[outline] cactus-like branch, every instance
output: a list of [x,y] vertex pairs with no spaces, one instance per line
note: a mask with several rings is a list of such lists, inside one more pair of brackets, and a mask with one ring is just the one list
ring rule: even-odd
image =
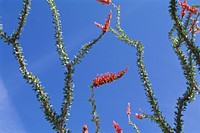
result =
[[124,32],[123,35],[117,34],[117,33],[114,29],[110,27],[110,31],[115,34],[116,37],[120,40],[125,42],[127,44],[136,47],[137,51],[137,55],[138,59],[137,60],[137,64],[141,78],[145,91],[145,93],[147,97],[149,100],[150,106],[151,104],[152,111],[157,119],[156,123],[160,126],[163,132],[165,132],[172,133],[173,131],[172,127],[167,123],[164,117],[159,109],[157,99],[155,98],[153,90],[152,90],[150,81],[149,81],[145,66],[143,60],[143,54],[144,52],[143,47],[141,42],[130,39]]
[[87,54],[94,44],[98,42],[103,36],[106,32],[103,32],[96,38],[92,40],[94,41],[84,44],[80,50],[79,50],[77,55],[75,55],[71,62],[71,65],[74,66],[79,63],[81,62],[81,60],[85,55],[86,54]]
[[115,8],[117,12],[116,21],[116,26],[115,27],[120,34],[123,34],[125,32],[121,29],[120,24],[120,17],[121,19],[120,15],[121,13],[120,9],[121,11],[120,6],[117,6],[113,3],[110,4]]
[[189,40],[191,40],[188,35],[187,37],[187,35],[186,33],[187,33],[185,28],[183,27],[182,22],[176,13],[178,9],[177,8],[177,4],[176,0],[170,0],[169,12],[172,19],[173,20],[174,20],[175,25],[178,32],[183,39],[186,44],[186,45],[188,48],[189,49],[192,51],[196,64],[198,64],[199,68],[198,67],[200,73],[200,54],[199,50],[200,51],[199,47],[195,46],[196,45]]
[[183,110],[184,112],[186,109],[187,104],[194,99],[195,94],[195,90],[199,91],[197,82],[195,78],[195,70],[194,65],[192,59],[192,54],[190,50],[189,52],[189,56],[188,60],[186,56],[184,53],[180,48],[181,43],[183,43],[180,37],[181,36],[174,38],[176,37],[173,37],[172,33],[174,29],[174,26],[169,33],[169,36],[171,40],[172,46],[180,61],[182,68],[184,72],[185,77],[187,81],[188,86],[187,89],[183,95],[183,96],[178,98],[177,103],[177,107],[176,105],[177,111],[175,111],[175,123],[174,123],[176,127],[175,126],[174,131],[177,133],[181,133],[183,129],[183,126],[184,122],[182,118],[183,114]]
[[94,92],[94,87],[92,84],[90,88],[91,88],[91,95],[89,101],[90,103],[91,101],[92,109],[92,113],[91,111],[92,116],[92,120],[95,124],[96,125],[96,129],[95,133],[99,133],[100,129],[100,119],[98,114],[96,110],[96,106],[94,96],[95,95]]
[[[66,120],[67,120],[69,116],[69,112],[73,99],[73,87],[72,83],[73,79],[72,78],[72,74],[74,71],[74,70],[71,66],[68,55],[65,49],[63,41],[62,30],[60,18],[60,15],[55,3],[54,0],[46,0],[46,1],[49,5],[52,12],[54,28],[55,28],[55,35],[54,37],[56,41],[57,51],[60,57],[62,64],[65,68],[65,84],[63,90],[64,98],[63,96],[63,101],[61,109],[61,113],[59,117],[59,124],[62,131],[63,132],[70,131],[67,129],[65,129],[66,125]],[[64,129],[65,131],[63,131]]]
[[139,69],[139,73],[141,77],[141,79],[145,88],[146,94],[147,98],[148,96],[149,102],[150,103],[153,113],[154,111],[154,116],[156,117],[158,121],[157,122],[161,128],[163,132],[164,132],[172,133],[173,132],[171,127],[166,121],[164,117],[159,109],[158,103],[156,98],[155,98],[153,90],[152,90],[150,81],[149,81],[145,66],[143,60],[143,54],[144,52],[142,44],[139,42],[137,42],[137,57],[138,55],[137,64]]
[[13,40],[19,39],[20,37],[20,35],[26,21],[30,8],[31,0],[23,0],[23,9],[22,9],[18,18],[19,22],[18,21],[18,25],[15,31],[14,32],[11,36]]
[[67,68],[69,70],[64,74],[66,75],[65,80],[65,86],[63,90],[64,92],[64,96],[62,105],[61,109],[60,120],[60,125],[64,126],[63,127],[63,128],[66,127],[66,120],[70,119],[69,118],[70,113],[69,113],[71,106],[71,105],[73,101],[73,96],[74,88],[73,79],[72,77],[74,73],[74,68],[69,64]]
[[0,32],[0,39],[3,39],[5,43],[11,44],[10,43],[12,42],[9,36],[5,34],[7,33],[5,31],[4,33],[1,29]]
[[31,0],[23,0],[23,7],[20,13],[18,18],[19,20],[18,25],[15,31],[14,32],[11,36],[11,37],[6,35],[6,34],[7,33],[2,31],[4,30],[0,29],[0,39],[3,39],[6,43],[11,44],[9,43],[15,42],[15,40],[20,38],[20,35],[26,21],[27,17],[29,13]]
[[24,0],[23,2],[23,6],[24,6],[20,14],[19,21],[20,19],[19,25],[15,33],[11,37],[6,35],[6,32],[0,31],[1,39],[2,39],[9,44],[12,44],[13,48],[13,53],[15,56],[19,64],[20,72],[21,72],[24,79],[32,86],[33,90],[37,93],[36,96],[38,101],[40,102],[41,108],[43,111],[46,118],[51,124],[53,127],[53,129],[57,130],[58,128],[57,121],[58,123],[58,116],[57,114],[52,107],[52,106],[50,103],[50,99],[48,95],[45,91],[43,86],[42,86],[40,81],[39,78],[32,73],[28,71],[26,65],[26,61],[24,57],[22,47],[21,47],[19,42],[15,39],[19,39],[19,36],[23,27],[24,23],[26,20],[27,15],[30,8],[30,1],[28,0]]
[[52,125],[54,130],[58,128],[56,124],[58,121],[58,117],[57,113],[53,110],[52,105],[50,103],[50,99],[48,95],[45,91],[43,86],[41,84],[40,80],[32,73],[28,71],[26,67],[26,63],[24,58],[22,49],[20,45],[17,41],[13,42],[12,44],[14,52],[13,53],[15,54],[16,58],[18,61],[20,68],[20,72],[22,73],[23,77],[27,82],[28,83],[32,86],[33,90],[37,93],[36,96],[41,105],[41,108],[44,112],[46,118]]
[[62,63],[63,66],[66,67],[66,70],[69,63],[69,58],[64,46],[62,32],[62,28],[60,19],[60,15],[55,3],[54,0],[46,0],[46,1],[49,5],[52,12],[53,22],[55,30],[55,35],[54,37],[56,41],[57,51],[60,57],[60,59]]

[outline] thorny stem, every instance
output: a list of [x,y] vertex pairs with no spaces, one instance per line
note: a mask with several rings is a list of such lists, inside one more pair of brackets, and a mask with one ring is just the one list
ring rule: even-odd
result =
[[187,103],[194,99],[195,94],[195,90],[198,90],[198,85],[195,78],[195,72],[194,65],[192,59],[192,54],[190,50],[189,52],[189,56],[188,61],[187,63],[187,58],[183,51],[180,48],[180,46],[182,42],[182,41],[179,36],[178,39],[172,36],[172,34],[174,27],[170,30],[169,35],[169,36],[171,40],[172,46],[179,59],[181,62],[182,68],[184,71],[185,78],[187,79],[188,88],[187,89],[183,95],[183,96],[178,98],[177,104],[176,109],[177,107],[177,111],[175,113],[175,123],[173,123],[177,126],[174,129],[175,132],[178,133],[182,132],[183,128],[184,121],[182,119],[183,114],[182,114],[186,109]]
[[128,116],[128,122],[136,131],[136,133],[140,133],[140,131],[136,125],[136,124],[133,123],[130,118],[130,115],[126,115]]
[[0,35],[1,37],[0,38],[3,39],[5,39],[3,40],[9,44],[12,43],[12,42],[9,36],[5,35],[7,34],[1,30],[0,31]]
[[89,101],[91,102],[92,108],[92,120],[95,124],[96,125],[96,129],[95,133],[99,133],[100,129],[100,119],[96,110],[96,106],[94,98],[95,93],[94,95],[94,86],[91,86],[91,95]]
[[130,46],[135,46],[137,50],[137,54],[138,58],[137,60],[137,64],[139,71],[140,76],[143,83],[146,95],[149,100],[149,102],[156,118],[157,118],[157,123],[161,128],[163,132],[168,133],[173,133],[173,130],[171,126],[166,122],[164,117],[162,115],[159,109],[158,104],[158,103],[155,97],[149,80],[148,77],[143,60],[143,54],[144,52],[143,47],[141,42],[132,40],[133,39],[128,38],[128,37],[124,32],[123,35],[117,34],[117,32],[112,28],[110,28],[111,32],[113,32],[119,40],[123,41],[127,44],[132,45]]
[[56,123],[58,122],[57,118],[59,117],[53,109],[51,103],[50,105],[50,101],[49,97],[40,83],[40,81],[37,77],[27,70],[25,61],[20,44],[16,41],[14,43],[13,41],[13,46],[14,52],[18,61],[20,66],[20,70],[24,78],[25,79],[26,79],[28,83],[32,85],[34,91],[37,92],[37,97],[40,102],[42,109],[44,109],[44,111],[46,118],[50,123],[54,124],[55,127],[53,128],[57,129],[58,128]]
[[122,34],[125,32],[121,29],[120,24],[120,6],[117,6],[113,3],[110,4],[115,8],[117,12],[116,21],[116,27],[115,25],[116,29],[121,33],[119,34]]
[[[186,45],[192,52],[195,58],[196,63],[200,66],[200,56],[199,52],[200,53],[197,46],[196,48],[195,45],[191,42],[190,41],[188,37],[185,33],[186,33],[185,31],[182,27],[181,22],[179,20],[178,15],[176,15],[176,0],[171,0],[170,3],[171,3],[170,7],[170,11],[169,9],[171,16],[171,17],[174,21],[176,26],[176,28],[178,32],[184,40],[186,44]],[[200,67],[199,70],[200,72]]]
[[89,43],[83,45],[81,49],[79,50],[77,55],[75,55],[71,62],[71,65],[74,66],[79,63],[81,62],[81,58],[83,58],[85,54],[89,53],[88,52],[92,47],[92,46],[100,40],[106,32],[102,32],[97,38],[93,39],[93,41]]
[[143,82],[143,84],[145,88],[146,94],[149,99],[150,104],[155,116],[158,120],[157,122],[163,131],[167,133],[171,133],[173,132],[171,127],[169,125],[165,120],[165,119],[162,115],[160,111],[158,106],[158,102],[157,102],[152,89],[151,86],[145,67],[143,60],[143,54],[144,52],[142,44],[139,42],[138,41],[136,48],[137,46],[137,51],[138,61],[137,59],[138,65],[137,63],[139,70],[139,74],[140,72],[141,79]]
[[74,73],[74,69],[72,68],[70,64],[68,66],[68,72],[65,74],[67,75],[65,79],[66,81],[65,88],[67,88],[67,90],[64,90],[65,94],[64,95],[64,100],[63,98],[64,102],[63,105],[61,109],[60,120],[60,125],[62,125],[64,127],[66,123],[65,121],[69,119],[69,112],[71,104],[73,100],[72,97],[73,99],[73,85],[72,74]]
[[20,38],[20,35],[26,21],[26,19],[28,15],[28,13],[30,9],[31,0],[23,0],[23,6],[24,6],[22,10],[18,19],[19,19],[19,25],[15,31],[13,35],[11,35],[13,40],[15,41],[15,40]]

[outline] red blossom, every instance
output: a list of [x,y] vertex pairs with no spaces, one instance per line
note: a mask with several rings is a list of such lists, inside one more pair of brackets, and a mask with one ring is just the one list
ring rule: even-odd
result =
[[104,4],[102,5],[107,4],[109,5],[111,2],[111,0],[97,0],[98,2]]
[[196,35],[197,34],[200,33],[200,27],[197,25],[194,31]]
[[94,22],[96,26],[101,28],[103,33],[104,32],[105,32],[109,30],[110,25],[110,21],[112,17],[112,10],[110,10],[110,14],[109,12],[107,19],[104,24],[105,25],[102,25],[96,22]]
[[123,133],[122,129],[120,128],[118,124],[114,121],[113,120],[113,125],[116,132],[117,133]]
[[185,15],[187,10],[189,13],[190,11],[190,15],[197,14],[198,12],[199,14],[198,9],[197,7],[193,7],[188,5],[186,0],[185,0],[182,2],[179,1],[181,0],[178,0],[178,2],[182,9],[181,11],[181,15],[182,19]]
[[[191,22],[193,26],[190,26],[189,30],[190,32],[194,32],[194,34],[196,34],[200,33],[200,27],[198,25],[199,21],[194,21],[196,20],[192,19],[192,22]],[[193,30],[193,28],[194,28],[194,29]]]
[[88,133],[88,129],[87,125],[83,125],[82,129],[82,133]]
[[142,114],[140,114],[136,113],[135,115],[137,119],[143,119],[144,115]]
[[125,74],[128,69],[128,68],[127,66],[125,70],[122,70],[117,73],[108,73],[110,72],[103,74],[99,75],[98,74],[94,80],[93,78],[93,81],[92,86],[96,87],[100,87],[99,86],[104,84],[109,83],[120,78]]
[[126,111],[127,115],[130,115],[131,114],[130,107],[130,103],[128,103]]
[[189,29],[190,32],[194,32],[194,34],[196,34],[200,33],[200,27],[196,24],[195,23],[194,28],[193,30],[192,25]]

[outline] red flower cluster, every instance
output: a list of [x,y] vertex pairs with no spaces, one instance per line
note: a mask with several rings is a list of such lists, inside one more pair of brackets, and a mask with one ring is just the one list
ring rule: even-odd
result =
[[143,119],[145,117],[143,116],[145,115],[136,113],[135,115],[137,119]]
[[[194,26],[194,32],[196,34],[200,33],[200,27],[198,26],[198,22],[200,21],[194,21],[196,20],[192,19],[192,25],[195,25]],[[192,29],[192,26],[189,28],[190,33],[191,32],[193,31]]]
[[110,22],[110,21],[112,17],[112,10],[110,10],[110,14],[109,12],[108,17],[105,23],[103,24],[105,25],[102,25],[96,22],[94,22],[96,26],[101,28],[103,32],[105,32],[109,30]]
[[109,83],[120,78],[125,74],[128,69],[128,67],[125,68],[127,69],[119,71],[116,75],[116,73],[109,73],[109,72],[105,74],[97,75],[97,76],[94,80],[93,78],[93,82],[92,86],[96,87],[100,87],[99,86],[104,84]]
[[104,4],[102,5],[107,4],[109,5],[111,2],[111,0],[97,0],[98,2]]
[[182,9],[181,11],[181,15],[182,19],[185,15],[187,10],[188,11],[189,11],[191,15],[199,13],[198,12],[198,8],[197,7],[193,7],[188,5],[186,0],[185,0],[182,2],[179,1],[181,0],[178,0],[178,2]]
[[136,113],[135,115],[137,119],[142,119],[147,117],[147,115],[142,111],[144,110],[140,109],[139,110],[141,113],[140,114]]
[[113,125],[116,132],[117,133],[123,133],[122,129],[120,128],[118,124],[114,121],[113,120]]
[[130,115],[131,114],[130,107],[130,103],[128,103],[126,111],[127,115]]
[[82,133],[88,133],[88,129],[87,125],[83,125],[82,129]]

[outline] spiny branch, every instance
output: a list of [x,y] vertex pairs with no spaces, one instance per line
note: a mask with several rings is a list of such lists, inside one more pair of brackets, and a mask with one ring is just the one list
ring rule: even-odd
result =
[[20,35],[21,33],[27,18],[28,14],[30,10],[30,8],[31,0],[23,0],[23,8],[21,12],[20,11],[20,16],[18,18],[19,20],[18,25],[16,29],[12,35],[11,36],[14,41],[15,41],[15,40],[20,38]]

